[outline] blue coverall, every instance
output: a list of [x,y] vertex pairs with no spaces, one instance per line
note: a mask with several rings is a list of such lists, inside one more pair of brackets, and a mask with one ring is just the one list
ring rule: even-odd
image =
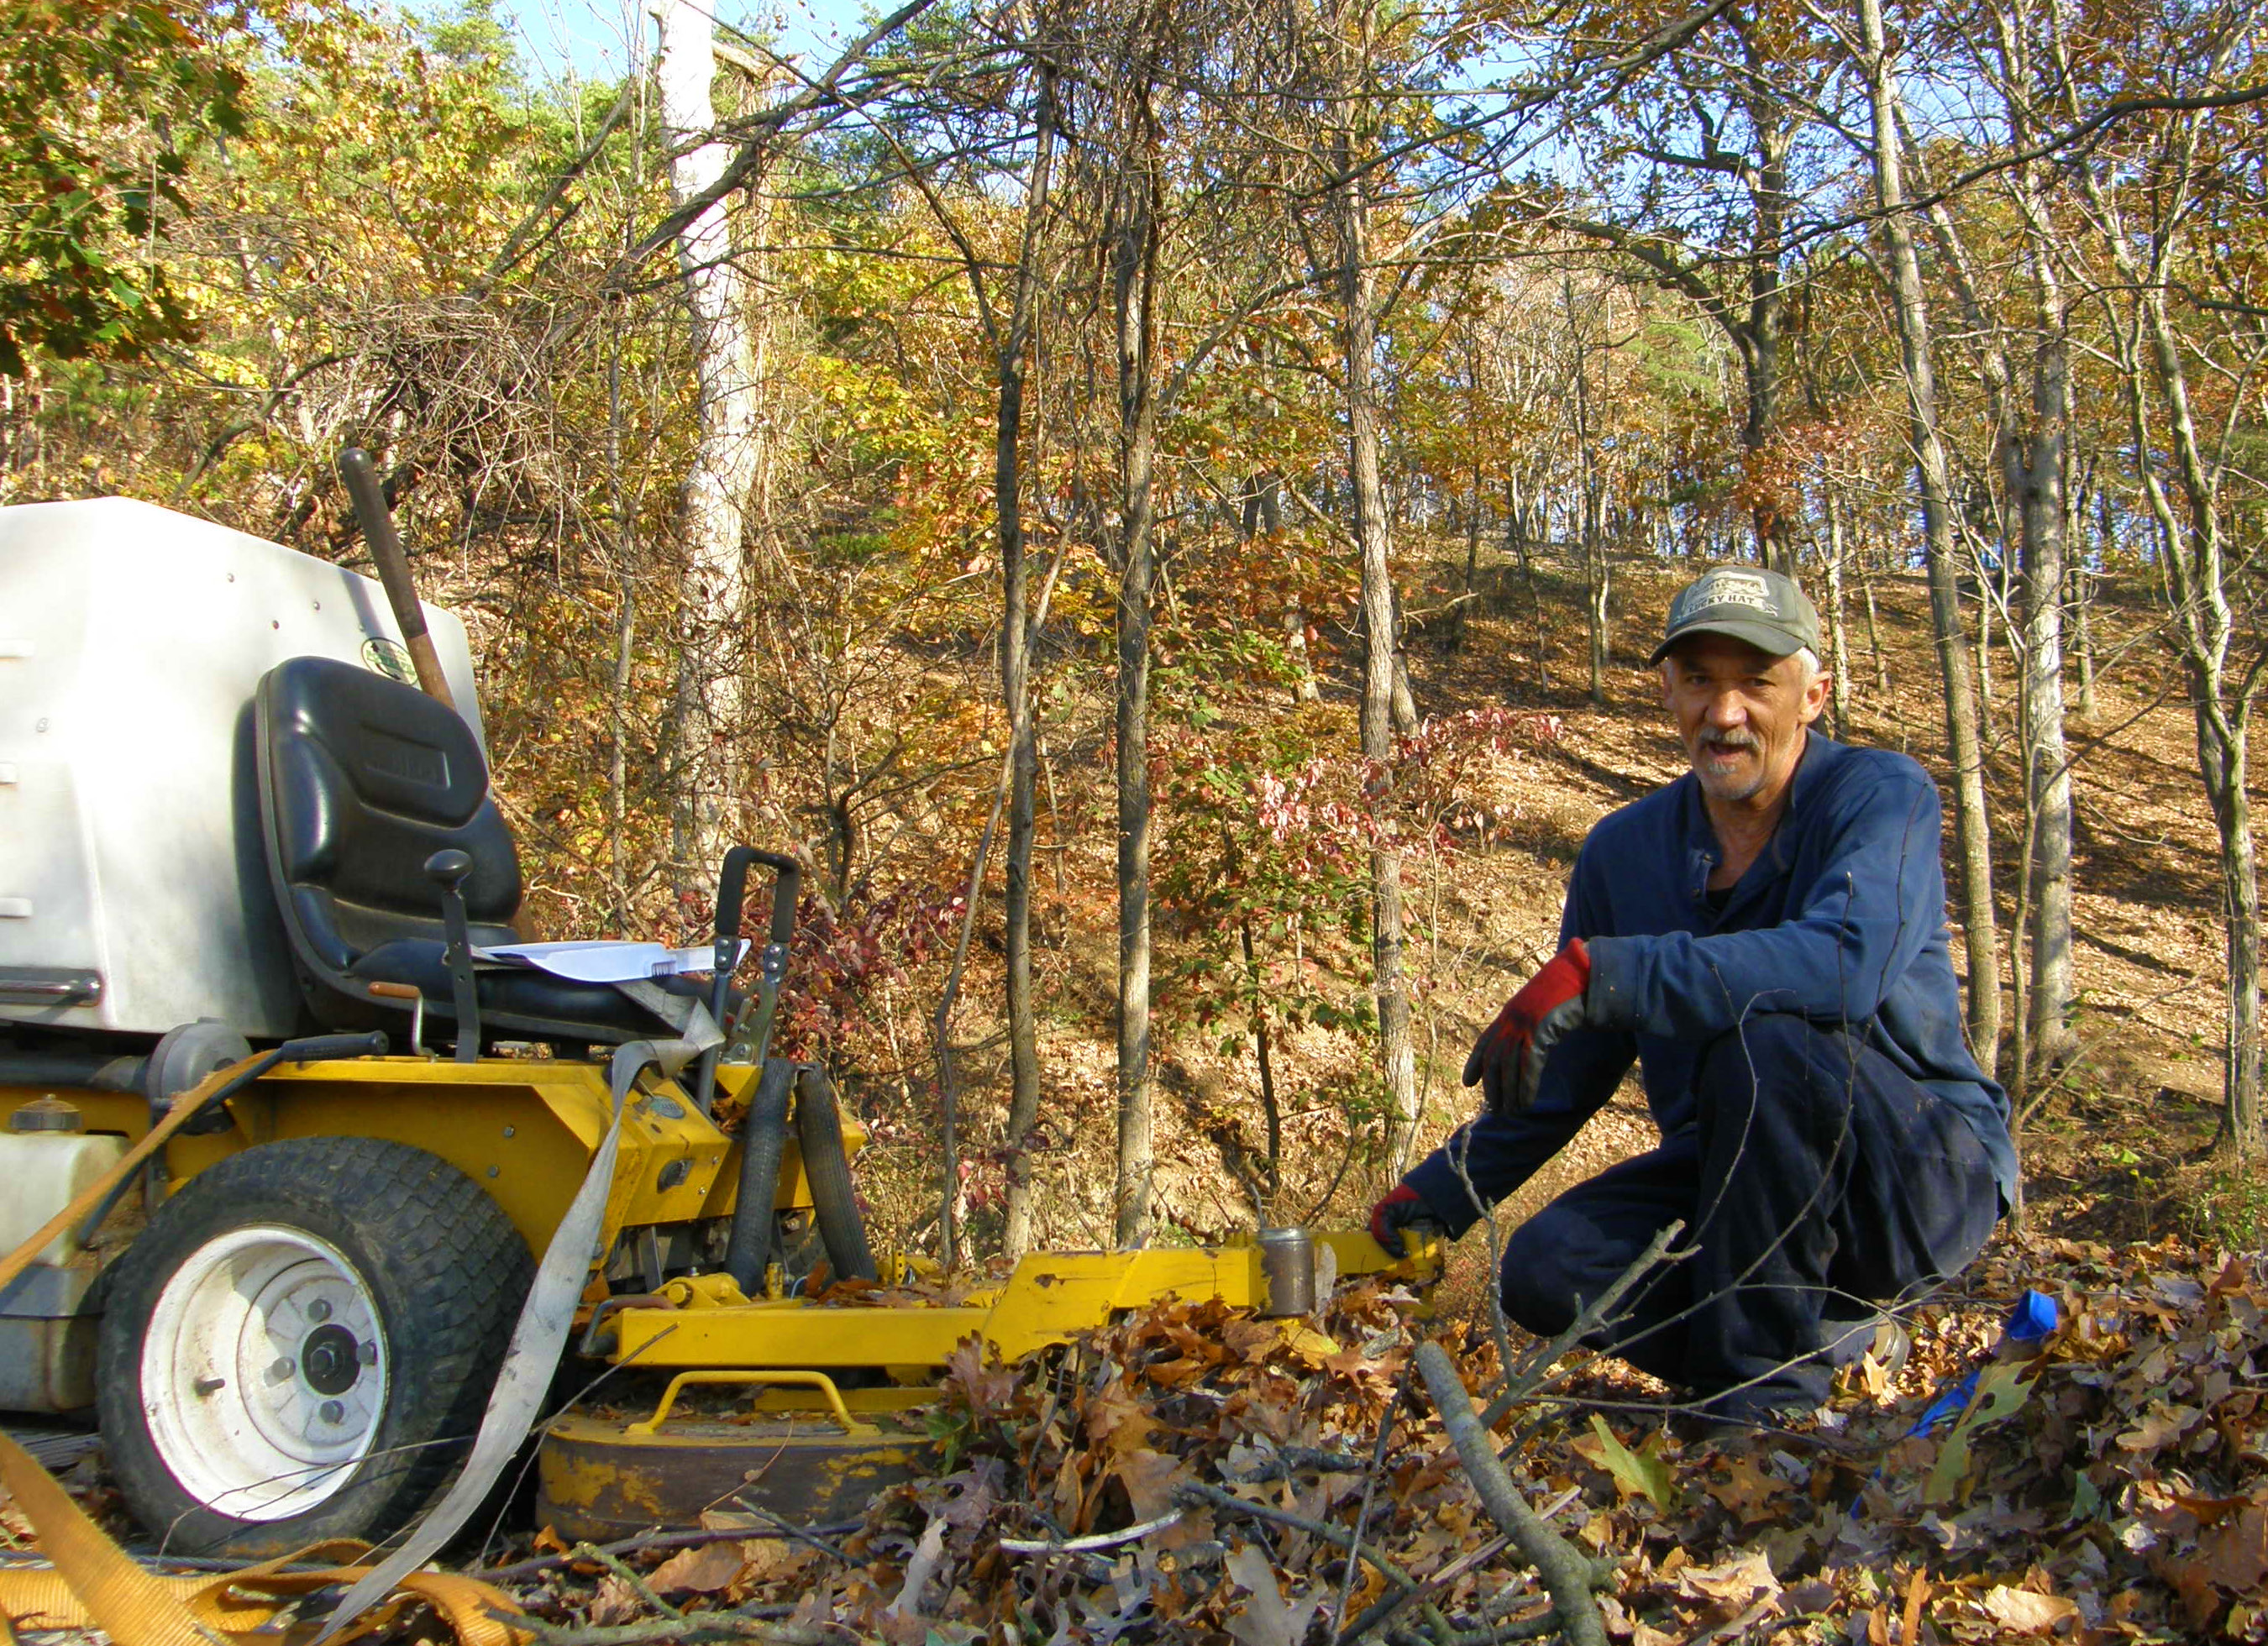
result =
[[1880,1305],[1916,1297],[1968,1264],[2012,1198],[2017,1169],[2005,1091],[1980,1069],[1966,1045],[1946,927],[1939,795],[1926,772],[1905,755],[1841,745],[1811,731],[1791,783],[1787,811],[1764,851],[1728,892],[1707,889],[1719,850],[1691,774],[1602,819],[1580,849],[1564,910],[1561,941],[1581,937],[1589,951],[1588,1023],[1553,1047],[1528,1112],[1469,1121],[1407,1179],[1454,1236],[1528,1179],[1609,1099],[1635,1057],[1661,1143],[1563,1194],[1511,1234],[1502,1266],[1502,1302],[1509,1317],[1541,1336],[1562,1332],[1676,1217],[1692,1255],[1659,1273],[1593,1341],[1739,1419],[1818,1405],[1835,1364],[1859,1352]]

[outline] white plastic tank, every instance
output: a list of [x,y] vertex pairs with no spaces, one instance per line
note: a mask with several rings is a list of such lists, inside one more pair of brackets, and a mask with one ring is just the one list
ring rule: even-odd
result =
[[[407,652],[378,582],[263,540],[144,503],[114,498],[0,508],[0,1019],[152,1036],[202,1017],[217,1017],[249,1038],[283,1037],[298,1026],[298,1007],[261,845],[250,703],[259,679],[279,661],[309,654],[350,660],[408,679]],[[426,620],[457,704],[482,735],[464,627],[453,614],[428,605]]]

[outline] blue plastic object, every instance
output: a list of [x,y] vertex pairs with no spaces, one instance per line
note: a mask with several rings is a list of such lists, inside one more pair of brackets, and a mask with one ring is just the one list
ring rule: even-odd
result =
[[[2061,1319],[2058,1304],[2053,1297],[2032,1289],[2017,1300],[2004,1324],[2001,1343],[2036,1348],[2056,1330]],[[1973,1367],[1964,1377],[1939,1393],[1909,1432],[1909,1436],[1925,1435],[1965,1410],[1975,1395],[1982,1367]]]

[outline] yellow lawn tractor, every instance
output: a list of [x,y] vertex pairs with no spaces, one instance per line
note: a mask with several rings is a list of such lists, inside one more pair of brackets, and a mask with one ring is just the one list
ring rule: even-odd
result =
[[[820,1069],[764,1056],[795,918],[795,862],[739,847],[721,867],[714,947],[524,943],[512,924],[522,892],[512,842],[492,796],[463,625],[416,598],[366,463],[342,459],[380,580],[150,505],[118,499],[0,508],[0,1412],[96,1413],[112,1476],[136,1516],[174,1552],[270,1553],[333,1537],[393,1534],[440,1496],[468,1508],[538,1429],[541,1517],[570,1536],[612,1535],[740,1503],[805,1520],[847,1513],[921,1451],[920,1407],[963,1345],[1012,1360],[1155,1299],[1209,1297],[1286,1315],[1312,1307],[1318,1282],[1392,1266],[1367,1235],[1279,1231],[1217,1248],[1030,1255],[1002,1282],[944,1304],[870,1255],[847,1168],[859,1142]],[[777,876],[753,988],[733,990],[745,879],[759,865]],[[805,1296],[822,1251],[836,1300]],[[557,1410],[596,1378],[601,1404]]]

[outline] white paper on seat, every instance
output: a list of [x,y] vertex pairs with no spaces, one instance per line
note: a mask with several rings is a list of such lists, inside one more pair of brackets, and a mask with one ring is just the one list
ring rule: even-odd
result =
[[[522,944],[485,947],[474,944],[469,951],[475,960],[534,967],[564,979],[586,983],[616,983],[714,970],[714,944],[681,949],[644,942],[594,940]],[[744,958],[750,943],[741,938],[733,956],[735,966]]]

